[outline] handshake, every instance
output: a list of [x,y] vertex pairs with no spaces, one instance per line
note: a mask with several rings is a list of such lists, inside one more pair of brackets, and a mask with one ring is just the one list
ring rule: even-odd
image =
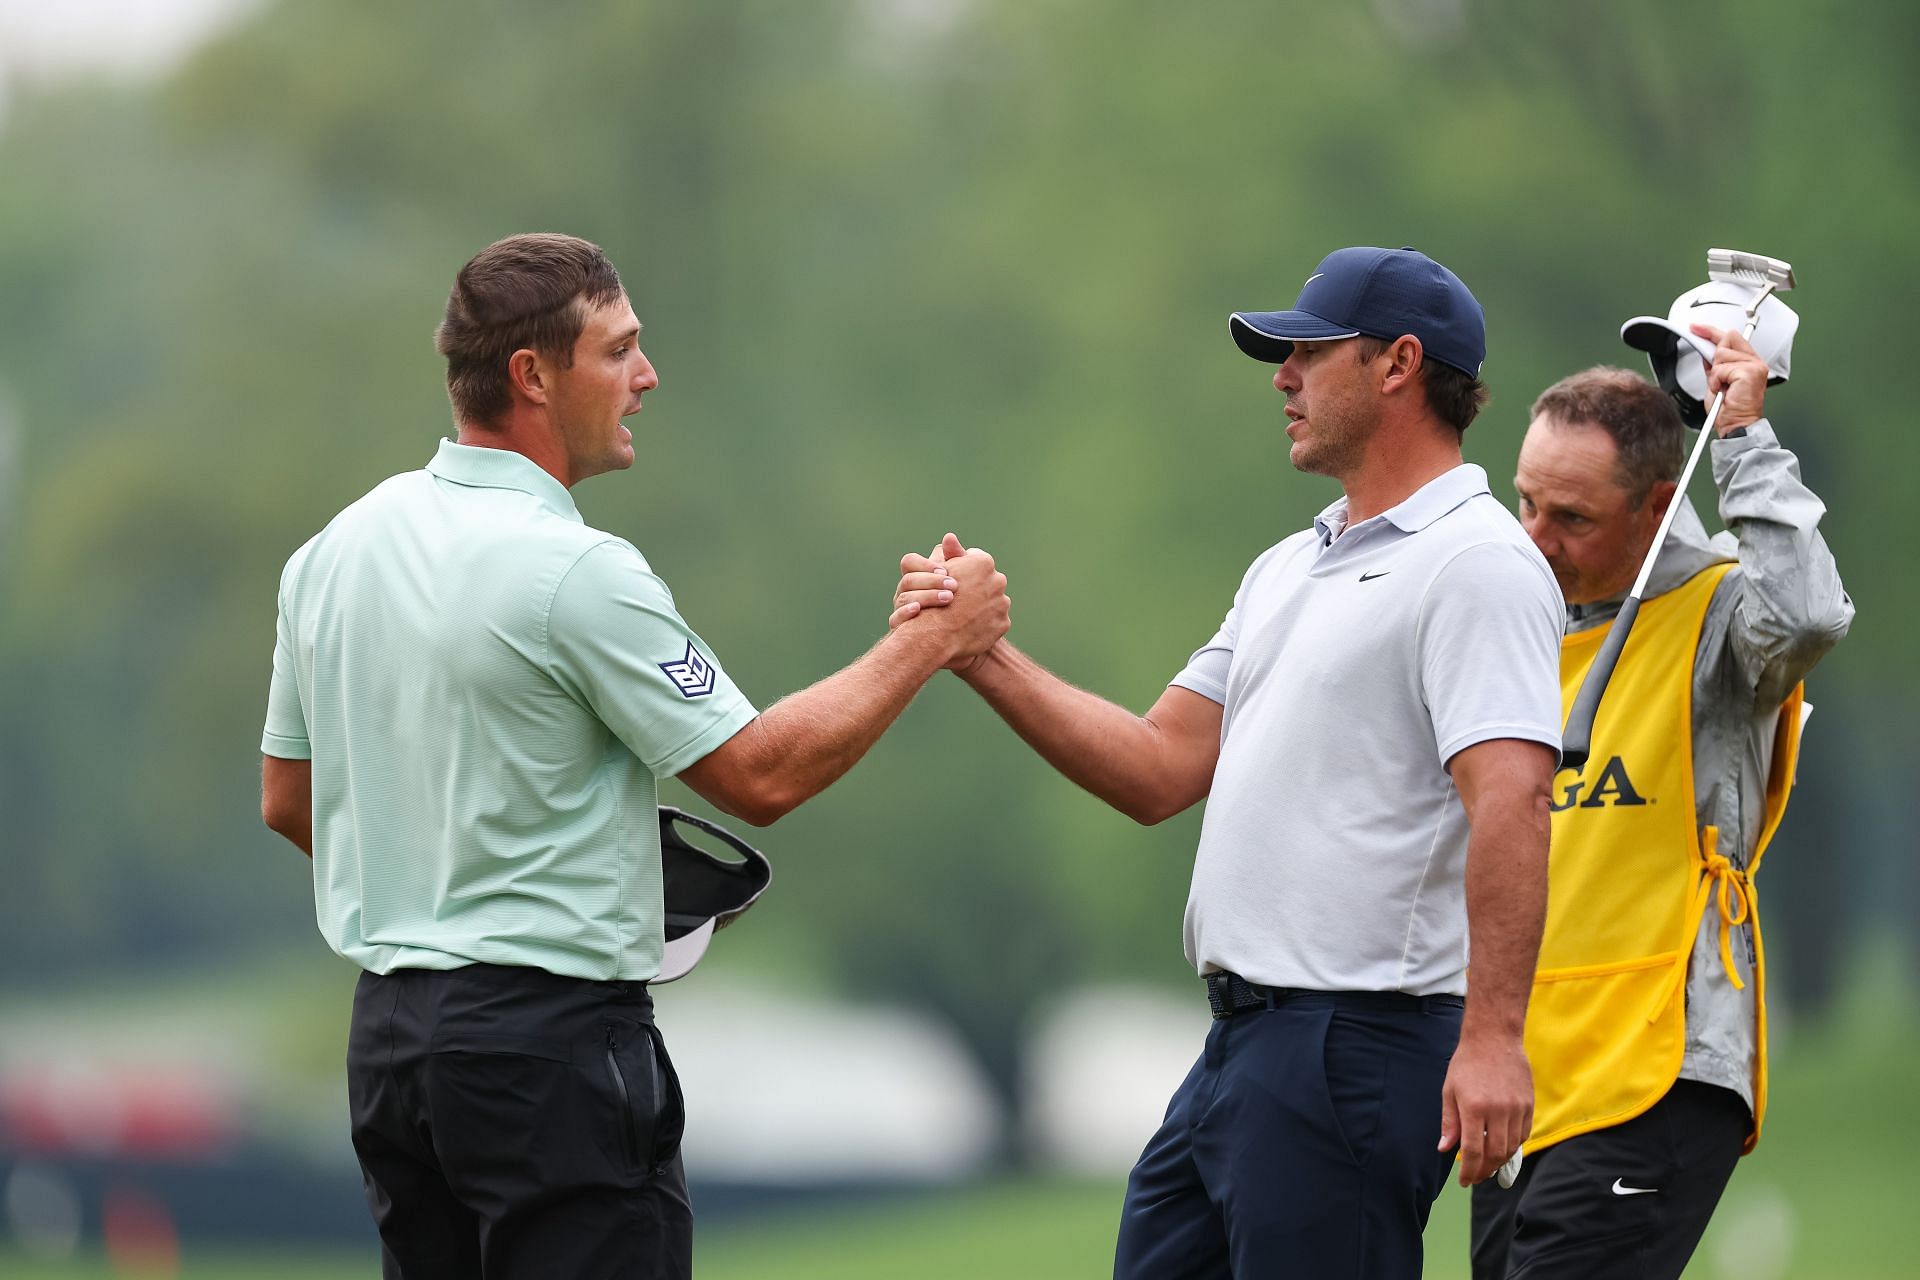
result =
[[889,629],[924,630],[935,634],[942,644],[943,666],[963,675],[972,670],[1010,629],[1010,606],[1005,575],[996,571],[993,557],[982,549],[965,547],[951,531],[925,556],[907,554],[900,561],[902,576],[893,599],[894,609],[889,619]]

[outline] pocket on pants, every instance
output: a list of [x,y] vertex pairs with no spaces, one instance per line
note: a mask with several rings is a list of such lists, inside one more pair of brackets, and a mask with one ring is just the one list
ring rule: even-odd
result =
[[1334,1128],[1344,1142],[1350,1161],[1364,1168],[1377,1146],[1387,1100],[1388,1059],[1386,1049],[1365,1023],[1346,1016],[1332,1009],[1322,1026],[1322,1076]]
[[604,1029],[604,1069],[616,1108],[623,1147],[630,1166],[646,1177],[664,1173],[679,1149],[684,1128],[684,1098],[658,1029],[648,1023],[609,1022]]
[[663,1172],[678,1154],[683,1140],[686,1116],[684,1095],[680,1081],[664,1043],[664,1039],[657,1027],[649,1024],[647,1028],[653,1041],[656,1065],[663,1087],[655,1089],[662,1102],[656,1126],[654,1147],[655,1173]]
[[619,1161],[605,1085],[586,1087],[593,1078],[587,1062],[562,1061],[556,1054],[519,1052],[507,1042],[463,1037],[431,1053],[422,1063],[421,1082],[426,1124],[435,1163],[458,1197],[469,1204],[513,1205],[539,1195],[542,1188],[603,1184],[625,1166]]

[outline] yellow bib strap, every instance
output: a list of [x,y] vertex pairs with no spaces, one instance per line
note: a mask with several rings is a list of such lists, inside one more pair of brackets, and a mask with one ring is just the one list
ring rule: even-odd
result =
[[1752,888],[1748,873],[1738,868],[1717,851],[1717,828],[1709,826],[1703,830],[1702,847],[1705,866],[1702,875],[1702,886],[1712,884],[1714,897],[1720,918],[1719,949],[1725,972],[1737,990],[1745,990],[1745,984],[1737,972],[1731,952],[1731,935],[1733,929],[1747,922],[1753,915]]
[[[1732,931],[1753,916],[1752,886],[1748,875],[1717,850],[1717,828],[1710,825],[1701,829],[1699,876],[1687,910],[1687,919],[1694,922],[1695,930],[1709,907],[1717,908],[1720,920],[1719,950],[1725,972],[1737,990],[1744,990],[1746,985],[1736,969],[1731,948]],[[1647,1017],[1648,1022],[1657,1021],[1684,986],[1690,966],[1684,963],[1675,967],[1673,974],[1663,985]]]

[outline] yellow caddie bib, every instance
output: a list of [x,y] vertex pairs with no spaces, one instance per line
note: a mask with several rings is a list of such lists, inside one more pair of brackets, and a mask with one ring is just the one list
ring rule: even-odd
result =
[[[1623,1123],[1655,1104],[1677,1079],[1685,1049],[1685,980],[1703,913],[1719,913],[1723,963],[1737,984],[1730,951],[1735,927],[1751,919],[1757,947],[1754,980],[1758,1022],[1754,1144],[1766,1101],[1764,970],[1751,876],[1784,811],[1795,762],[1801,690],[1797,687],[1780,711],[1761,834],[1749,868],[1740,872],[1718,851],[1716,830],[1698,828],[1692,761],[1692,676],[1701,627],[1714,590],[1734,565],[1718,564],[1642,605],[1595,722],[1590,757],[1582,770],[1561,769],[1554,782],[1548,914],[1525,1030],[1537,1098],[1529,1153],[1578,1134]],[[1567,711],[1610,627],[1564,637],[1561,660],[1563,714]]]

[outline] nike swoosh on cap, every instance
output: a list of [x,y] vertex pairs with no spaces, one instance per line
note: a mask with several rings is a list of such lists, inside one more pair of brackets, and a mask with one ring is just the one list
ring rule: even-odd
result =
[[1311,276],[1304,282],[1302,287],[1304,288],[1306,284],[1311,284],[1312,281],[1323,277],[1325,273],[1316,273],[1315,275]]
[[1611,1188],[1612,1193],[1618,1196],[1658,1193],[1659,1188],[1630,1187],[1623,1184],[1623,1179],[1617,1177]]

